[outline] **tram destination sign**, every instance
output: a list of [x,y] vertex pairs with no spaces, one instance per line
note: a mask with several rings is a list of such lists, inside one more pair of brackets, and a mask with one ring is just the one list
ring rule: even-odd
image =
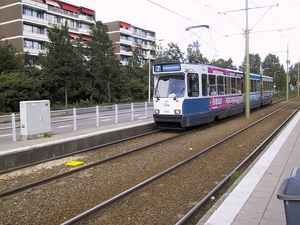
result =
[[181,66],[180,63],[171,63],[169,64],[160,64],[154,65],[154,72],[166,72],[179,71],[181,70]]

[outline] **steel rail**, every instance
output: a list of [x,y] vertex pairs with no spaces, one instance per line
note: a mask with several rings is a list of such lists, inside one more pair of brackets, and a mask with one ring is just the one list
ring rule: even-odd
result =
[[[298,109],[291,114],[280,126],[265,139],[252,153],[248,156],[235,168],[220,182],[202,199],[185,215],[175,224],[177,225],[181,225],[185,222],[203,205],[212,197],[214,193],[215,193],[222,188],[225,183],[230,179],[233,174],[241,168],[247,163],[249,162],[254,155],[260,151],[263,146],[271,140],[274,139],[280,130],[282,130],[286,125],[295,115],[300,109],[299,107]],[[272,115],[275,111],[267,116]]]
[[[93,167],[124,156],[127,155],[143,150],[152,146],[157,145],[162,143],[187,134],[194,131],[190,130],[192,131],[187,131],[173,136],[165,139],[141,146],[113,156],[108,157],[99,161],[88,164],[82,166],[56,175],[27,184],[16,188],[1,192],[0,197],[4,197],[13,194],[23,191],[36,186],[51,182],[51,181],[70,175],[89,168]],[[130,138],[124,139],[106,144],[105,145],[97,146],[79,151],[72,154],[71,155],[73,155],[87,151],[93,150],[97,148],[106,146],[119,143],[143,136],[157,132],[159,131],[152,131],[152,132]],[[65,157],[70,156],[70,153],[66,155],[63,156]],[[64,158],[60,156],[55,159],[62,158]],[[49,160],[46,162],[54,160],[53,158],[52,160]]]
[[289,104],[284,106],[262,118],[245,127],[240,130],[221,140],[212,145],[193,155],[161,172],[138,184],[103,202],[89,209],[62,223],[61,225],[67,225],[72,224],[88,216],[94,212],[119,199],[142,187],[159,178],[173,170],[183,165],[208,151],[233,137],[242,132],[253,126],[277,112],[278,112],[287,107],[293,103],[289,103]]

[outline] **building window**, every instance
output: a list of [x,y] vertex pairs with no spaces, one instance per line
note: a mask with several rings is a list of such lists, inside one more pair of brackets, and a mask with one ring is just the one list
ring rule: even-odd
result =
[[68,20],[67,23],[70,28],[74,28],[75,27],[74,24],[74,20]]
[[24,7],[23,10],[23,15],[31,16],[33,17],[40,18],[44,18],[44,14],[43,12],[28,8]]
[[45,46],[44,46],[43,42],[34,41],[30,40],[24,40],[24,48],[27,48],[39,50],[45,50]]
[[90,29],[90,25],[84,23],[80,23],[79,26],[81,28],[86,29]]
[[23,26],[23,30],[29,32],[37,34],[43,34],[41,35],[45,34],[45,28],[42,27],[32,26],[24,24]]
[[128,57],[126,56],[121,56],[121,61],[128,61]]
[[32,9],[24,8],[23,9],[23,15],[25,15],[32,16],[32,12],[33,10]]

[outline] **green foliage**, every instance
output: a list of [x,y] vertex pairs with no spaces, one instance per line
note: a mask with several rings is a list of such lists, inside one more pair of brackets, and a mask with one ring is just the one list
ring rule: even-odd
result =
[[71,38],[69,34],[67,25],[60,28],[55,26],[47,29],[48,35],[50,42],[46,44],[46,54],[41,54],[39,55],[43,78],[48,83],[47,87],[51,93],[54,93],[54,99],[56,100],[63,101],[64,98],[66,109],[68,104],[68,90],[77,86],[79,86],[79,82],[84,72],[83,56],[76,49],[71,42]]
[[51,133],[47,132],[43,134],[44,138],[47,138],[52,137],[52,133],[50,132]]
[[15,54],[17,53],[15,48],[12,45],[12,44],[7,41],[3,41],[2,42],[0,38],[0,74],[4,72],[10,72],[21,71],[19,70],[23,69],[23,55],[21,54]]
[[40,100],[41,98],[40,90],[41,92],[40,81],[37,77],[29,76],[24,73],[16,72],[14,73],[4,73],[0,75],[0,105],[1,111],[8,112],[19,112],[19,102],[27,100]]
[[184,60],[184,56],[183,58],[184,52],[181,52],[181,51],[178,45],[173,43],[174,42],[170,42],[168,45],[168,49],[166,49],[165,54],[166,57],[170,59],[171,62],[183,62]]
[[86,62],[87,64],[89,75],[92,79],[92,81],[88,90],[90,94],[92,99],[98,102],[106,102],[111,103],[112,96],[115,94],[115,82],[113,82],[119,74],[120,69],[119,66],[119,61],[116,57],[115,53],[115,49],[113,43],[109,38],[107,33],[108,31],[107,26],[102,23],[101,21],[97,21],[95,26],[91,29],[92,40],[87,42],[87,55],[90,60]]
[[198,41],[194,42],[192,43],[194,44],[189,44],[187,50],[187,61],[190,62],[194,62],[205,63],[205,62],[202,55],[200,51],[200,45]]
[[298,78],[300,65],[299,65],[300,63],[298,62],[299,63],[295,63],[295,64],[290,66],[289,71],[290,83],[297,87]]
[[[121,66],[119,60],[115,54],[115,46],[109,37],[107,26],[98,20],[91,30],[92,41],[85,41],[78,39],[73,40],[69,35],[68,26],[52,27],[47,30],[49,42],[45,44],[46,53],[39,55],[40,67],[30,66],[28,62],[28,53],[19,54],[8,41],[0,41],[0,110],[7,113],[19,111],[19,102],[25,100],[34,100],[47,99],[51,101],[51,110],[72,107],[88,107],[105,104],[138,102],[148,100],[149,61],[147,62],[139,45],[133,50],[128,46],[128,53],[132,53],[127,66]],[[286,73],[277,56],[269,54],[262,63],[259,54],[250,54],[250,72],[257,73],[263,73],[270,76],[274,76],[278,94],[284,93],[286,88]],[[187,57],[185,58],[178,45],[171,42],[166,49],[156,45],[156,51],[150,52],[158,57],[154,63],[171,62],[195,61],[207,64],[209,60],[201,54],[200,44],[196,42],[189,45],[187,49]],[[232,59],[225,60],[221,58],[212,62],[213,65],[235,69]],[[289,68],[291,83],[295,84],[297,80],[298,67],[296,63]],[[151,82],[150,88],[153,89],[153,74],[150,70]],[[244,72],[244,64],[239,68]]]
[[270,76],[274,78],[274,83],[276,87],[276,91],[278,91],[279,89],[283,90],[281,89],[286,86],[285,70],[284,69],[283,65],[281,65],[278,57],[272,54],[268,54],[262,63],[262,69],[264,74]]
[[230,57],[227,61],[223,59],[219,59],[215,61],[212,62],[212,65],[221,67],[225,68],[229,68],[236,69],[236,68],[233,64],[233,62],[231,58]]
[[242,173],[239,171],[235,171],[232,175],[228,181],[229,184],[231,185],[240,177]]
[[[250,73],[260,74],[261,72],[261,59],[259,55],[260,54],[249,54],[249,61]],[[245,71],[245,68],[246,58],[245,56],[243,63],[239,68],[240,71]]]

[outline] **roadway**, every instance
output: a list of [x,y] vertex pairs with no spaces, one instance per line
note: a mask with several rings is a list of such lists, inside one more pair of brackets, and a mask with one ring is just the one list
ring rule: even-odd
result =
[[[55,116],[51,116],[51,130],[52,134],[56,134],[73,131],[74,130],[80,130],[97,126],[96,116],[95,112],[86,112],[88,113],[77,114],[76,119],[76,123],[74,123],[73,115]],[[105,113],[99,115],[99,126],[107,125],[109,124],[126,122],[126,121],[142,119],[152,117],[153,112],[152,107],[146,111],[144,110],[138,110],[132,115],[131,109],[124,109],[118,110],[117,117],[115,111],[109,111]],[[12,123],[0,123],[0,143],[12,141],[13,137]],[[21,133],[20,125],[20,121],[18,119],[16,122],[16,140],[19,141]]]

